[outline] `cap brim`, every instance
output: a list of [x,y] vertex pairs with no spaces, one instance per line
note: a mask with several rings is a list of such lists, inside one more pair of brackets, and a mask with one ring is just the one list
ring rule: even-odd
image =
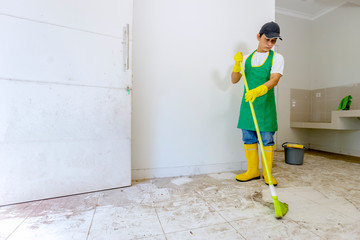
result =
[[279,38],[281,40],[282,40],[281,36],[277,33],[273,32],[271,33],[265,33],[265,35],[268,39]]

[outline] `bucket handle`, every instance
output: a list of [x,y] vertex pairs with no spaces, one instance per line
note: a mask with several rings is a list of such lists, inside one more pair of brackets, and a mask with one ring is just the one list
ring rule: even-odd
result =
[[[289,142],[284,142],[282,145],[283,149],[284,148],[287,146],[285,145],[289,143],[290,144],[297,144],[299,143]],[[303,145],[303,149],[306,150],[308,150],[308,148]]]

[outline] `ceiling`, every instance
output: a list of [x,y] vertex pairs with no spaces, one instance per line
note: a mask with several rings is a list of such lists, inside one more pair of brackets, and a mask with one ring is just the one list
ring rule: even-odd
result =
[[306,19],[313,20],[337,8],[346,3],[351,3],[356,4],[360,6],[360,0],[275,0],[276,12],[279,13],[292,16]]

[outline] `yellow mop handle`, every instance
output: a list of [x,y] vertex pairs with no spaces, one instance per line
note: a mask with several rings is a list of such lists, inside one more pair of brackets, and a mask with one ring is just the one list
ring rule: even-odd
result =
[[[260,146],[263,159],[264,160],[263,163],[268,176],[269,176],[269,185],[273,185],[272,179],[271,176],[269,169],[267,165],[266,157],[265,155],[263,143],[258,125],[256,117],[255,112],[253,105],[251,101],[249,101],[251,111],[255,126],[256,131],[258,138]],[[243,78],[246,91],[247,93],[249,90],[248,85],[246,79],[242,62],[240,62],[240,66],[241,72]]]

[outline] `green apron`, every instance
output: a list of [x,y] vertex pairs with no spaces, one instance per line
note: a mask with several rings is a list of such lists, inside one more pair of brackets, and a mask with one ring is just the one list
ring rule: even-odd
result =
[[[274,132],[278,130],[277,120],[277,116],[275,100],[274,87],[264,95],[256,98],[253,104],[256,116],[257,121],[261,132]],[[270,73],[273,62],[274,52],[270,50],[267,58],[263,64],[259,66],[252,66],[251,62],[255,51],[246,59],[245,64],[245,74],[249,89],[253,89],[267,82],[270,78]],[[250,108],[249,102],[245,102],[245,93],[246,91],[244,86],[244,94],[242,100],[239,119],[237,128],[254,131],[256,131],[253,119]]]

